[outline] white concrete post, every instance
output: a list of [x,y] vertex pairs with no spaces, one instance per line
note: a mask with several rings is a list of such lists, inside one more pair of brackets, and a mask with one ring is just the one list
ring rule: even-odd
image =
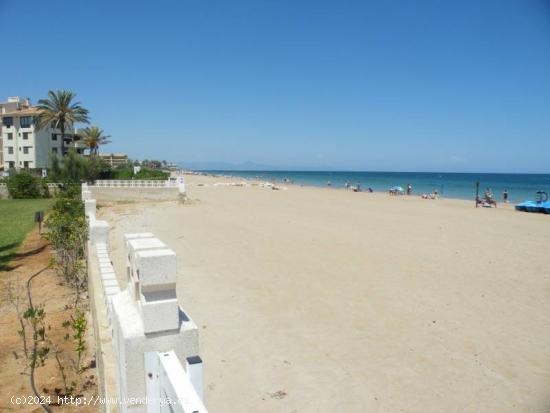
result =
[[92,199],[91,192],[92,191],[87,190],[83,190],[82,193],[82,198],[83,200],[87,200]]
[[161,400],[160,375],[159,354],[155,351],[150,352],[145,352],[144,357],[144,364],[146,376],[147,413],[161,413]]
[[178,190],[178,194],[179,202],[184,203],[187,199],[186,189],[185,185],[185,181],[183,176],[179,176],[177,179]]
[[107,222],[103,221],[92,221],[90,223],[89,232],[90,242],[94,245],[102,244],[109,245],[109,226]]
[[84,200],[85,214],[87,216],[90,221],[94,221],[96,216],[96,200],[94,199],[86,199]]
[[202,359],[198,356],[191,356],[186,359],[186,369],[188,377],[196,392],[199,398],[204,402],[203,393],[203,368]]
[[185,196],[186,194],[185,181],[183,176],[179,176],[177,179],[179,194]]
[[[129,282],[127,289],[110,297],[112,304],[113,343],[116,356],[118,395],[120,399],[141,399],[148,396],[148,405],[142,405],[138,402],[120,406],[120,412],[145,413],[164,413],[162,403],[150,402],[157,397],[164,398],[169,397],[173,400],[183,400],[185,404],[173,406],[175,412],[207,412],[191,380],[198,386],[202,381],[202,373],[196,359],[191,356],[199,355],[198,336],[198,328],[178,304],[176,296],[176,254],[156,238],[140,238],[135,234],[126,236],[128,261],[128,270],[134,284]],[[188,357],[190,362],[190,376],[186,370]],[[108,286],[108,279],[102,281]],[[159,353],[163,354],[162,361]]]
[[137,237],[141,234],[133,234],[135,238],[127,238],[126,242],[127,248],[127,281],[129,290],[135,301],[140,301],[139,292],[139,277],[137,273],[136,253],[139,251],[161,249],[165,249],[166,245],[156,238],[152,237],[147,237],[148,233],[144,233],[144,237]]
[[202,401],[198,396],[184,369],[174,353],[174,352],[159,353],[159,369],[160,373],[159,377],[160,381],[161,397],[172,400],[176,400],[179,402],[171,406],[165,406],[161,407],[161,412],[172,412],[185,413],[189,412],[198,413],[206,413],[207,411]]

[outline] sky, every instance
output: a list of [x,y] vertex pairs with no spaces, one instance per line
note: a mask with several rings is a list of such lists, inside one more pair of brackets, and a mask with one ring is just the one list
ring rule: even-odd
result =
[[134,159],[160,159],[198,165],[222,162],[238,166],[246,161],[279,168],[390,171],[495,172],[550,173],[550,0],[378,1],[271,0],[229,1],[202,0],[112,1],[47,1],[0,1],[0,33],[4,48],[0,69],[0,100],[10,96],[30,97],[34,103],[52,89],[71,89],[90,112],[93,122],[113,138],[103,151],[124,152]]

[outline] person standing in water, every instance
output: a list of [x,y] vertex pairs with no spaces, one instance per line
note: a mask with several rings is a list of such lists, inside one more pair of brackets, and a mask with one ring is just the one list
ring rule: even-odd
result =
[[407,186],[407,195],[411,195],[412,193],[412,185],[409,183]]
[[506,188],[503,193],[503,201],[506,203],[508,203],[508,200],[509,194]]

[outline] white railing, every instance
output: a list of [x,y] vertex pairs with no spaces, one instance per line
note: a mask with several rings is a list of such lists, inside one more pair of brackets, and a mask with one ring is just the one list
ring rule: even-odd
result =
[[98,187],[121,188],[177,188],[179,183],[175,180],[96,180],[93,186]]
[[[202,401],[197,391],[202,391],[202,370],[199,377],[194,377],[194,372],[192,367],[187,362],[187,372],[183,367],[179,359],[173,351],[165,352],[145,353],[145,360],[146,369],[152,376],[147,382],[147,391],[148,413],[207,413],[207,410]],[[194,379],[199,379],[199,383],[194,383]]]

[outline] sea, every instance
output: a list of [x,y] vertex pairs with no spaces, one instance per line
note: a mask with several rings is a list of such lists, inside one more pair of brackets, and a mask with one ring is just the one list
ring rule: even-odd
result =
[[401,186],[404,190],[409,183],[413,189],[413,194],[431,193],[436,190],[442,197],[462,199],[475,199],[476,191],[476,183],[479,182],[480,196],[484,193],[485,189],[489,187],[497,201],[502,201],[504,190],[508,191],[510,202],[521,202],[525,200],[537,200],[537,191],[544,191],[550,194],[550,174],[465,173],[411,172],[357,172],[335,171],[276,171],[258,170],[254,171],[222,170],[201,171],[202,172],[233,177],[254,178],[280,183],[289,181],[299,185],[323,187],[327,187],[330,181],[332,188],[343,188],[347,182],[356,187],[358,183],[363,191],[371,187],[375,192],[385,192],[395,186]]

